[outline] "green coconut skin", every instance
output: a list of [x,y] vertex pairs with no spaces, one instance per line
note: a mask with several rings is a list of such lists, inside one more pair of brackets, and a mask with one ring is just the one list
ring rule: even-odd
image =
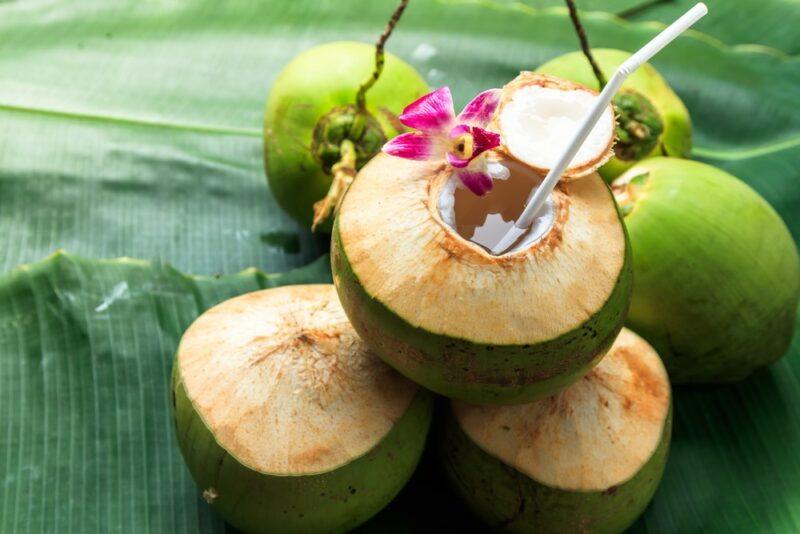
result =
[[652,498],[662,477],[668,456],[672,423],[672,410],[671,405],[659,444],[650,458],[632,478],[621,484],[599,491],[571,491],[546,485],[535,480],[503,462],[482,449],[466,435],[451,412],[445,426],[441,447],[444,470],[450,483],[480,519],[494,530],[524,533],[618,533],[630,526],[642,513]]
[[626,254],[623,267],[607,303],[579,327],[556,338],[533,345],[489,345],[432,333],[407,322],[382,303],[368,294],[352,269],[341,241],[338,224],[334,222],[331,251],[331,259],[335,285],[344,310],[356,331],[375,353],[405,376],[439,394],[477,404],[518,404],[530,402],[564,389],[590,371],[612,344],[621,329],[629,306],[632,288],[631,252],[626,234]]
[[[313,214],[312,205],[326,195],[333,179],[312,152],[313,132],[319,121],[334,109],[354,104],[357,89],[374,69],[375,46],[354,42],[334,42],[315,47],[296,57],[279,75],[270,93],[266,106],[264,125],[264,151],[265,167],[270,188],[279,205],[295,219],[305,225],[311,224]],[[366,95],[367,110],[381,126],[386,139],[390,139],[404,130],[396,118],[405,106],[429,91],[427,84],[413,68],[392,54],[386,52],[384,69],[379,79]],[[366,161],[358,161],[359,166]]]
[[635,288],[627,325],[651,343],[662,357],[674,384],[734,381],[743,378],[754,370],[777,360],[786,352],[793,336],[800,289],[800,262],[794,240],[780,217],[768,203],[744,183],[723,171],[702,163],[668,158],[656,158],[642,162],[618,180],[638,175],[634,202],[621,208],[629,211],[625,218],[634,253]]
[[[663,131],[659,140],[651,151],[644,157],[667,156],[684,158],[689,156],[692,144],[692,131],[689,113],[681,100],[656,70],[650,64],[645,64],[630,75],[622,86],[622,90],[633,90],[648,98],[660,116],[663,122]],[[564,78],[598,90],[599,85],[583,52],[577,51],[557,57],[540,66],[536,71]],[[598,65],[608,79],[631,54],[627,52],[613,49],[592,49],[592,53]],[[609,182],[634,165],[638,161],[624,161],[616,157],[613,157],[599,169],[599,173]]]
[[423,452],[433,411],[433,395],[421,388],[392,430],[369,452],[332,471],[317,474],[296,476],[275,475],[258,472],[244,465],[219,445],[186,394],[178,367],[174,364],[172,377],[173,411],[180,450],[195,481],[203,492],[213,487],[216,495],[210,502],[213,509],[230,524],[244,532],[285,533],[346,532],[361,524],[379,511],[393,499],[410,478]]

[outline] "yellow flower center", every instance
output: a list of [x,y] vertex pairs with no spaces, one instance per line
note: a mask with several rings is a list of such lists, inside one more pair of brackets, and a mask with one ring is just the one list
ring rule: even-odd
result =
[[469,159],[473,156],[474,150],[474,141],[472,135],[469,133],[465,133],[453,140],[452,153],[462,159]]

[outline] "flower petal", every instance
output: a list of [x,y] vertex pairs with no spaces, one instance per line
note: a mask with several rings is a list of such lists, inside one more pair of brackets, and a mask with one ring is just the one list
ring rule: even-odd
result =
[[458,124],[449,131],[448,136],[451,139],[455,139],[462,135],[467,133],[471,133],[471,126],[464,124]]
[[493,149],[500,145],[501,137],[499,134],[476,126],[473,126],[471,132],[473,138],[474,146],[473,158],[478,156],[484,152]]
[[468,166],[471,160],[461,158],[454,154],[449,151],[446,155],[447,161],[450,165],[457,169],[464,168]]
[[479,94],[471,101],[467,104],[457,118],[459,122],[471,123],[476,125],[485,126],[491,119],[499,103],[501,93],[501,89],[490,89]]
[[457,169],[456,173],[462,183],[471,191],[478,196],[482,196],[490,190],[492,189],[493,184],[490,175],[483,170],[479,169]]
[[436,156],[438,144],[433,136],[422,133],[405,133],[395,137],[383,145],[382,151],[388,154],[406,159],[417,160],[426,160]]
[[407,106],[399,117],[400,121],[408,127],[431,133],[442,132],[454,121],[454,112],[451,91],[445,86],[421,97]]

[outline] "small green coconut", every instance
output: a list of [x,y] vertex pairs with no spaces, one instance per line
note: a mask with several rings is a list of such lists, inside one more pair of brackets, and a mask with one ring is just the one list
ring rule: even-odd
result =
[[[657,156],[688,157],[691,150],[691,123],[688,111],[683,103],[657,71],[650,64],[645,64],[628,77],[614,101],[618,117],[617,140],[614,157],[599,169],[600,174],[609,181],[616,177],[642,159]],[[540,66],[536,71],[571,80],[589,87],[598,88],[598,82],[584,54],[579,51],[557,57]],[[611,49],[592,49],[592,54],[601,71],[608,77],[631,55],[627,52]]]
[[614,182],[613,189],[623,212],[634,252],[635,289],[627,324],[654,345],[664,359],[673,383],[707,383],[741,379],[757,368],[775,361],[786,352],[793,336],[800,289],[800,262],[794,240],[780,217],[765,200],[743,182],[719,169],[697,162],[666,158],[653,158],[640,163]]
[[667,458],[671,433],[671,394],[666,371],[657,354],[645,341],[627,329],[623,329],[609,352],[588,375],[561,393],[533,403],[515,406],[476,406],[454,401],[442,443],[443,463],[448,479],[473,510],[494,530],[527,533],[620,533],[635,521],[650,501],[662,477]]
[[432,411],[432,396],[391,369],[368,351],[350,326],[331,285],[287,286],[253,293],[231,299],[203,313],[183,335],[173,369],[173,399],[176,430],[181,452],[206,501],[228,522],[244,532],[345,532],[365,521],[392,500],[411,475],[423,451]]
[[[610,156],[613,133],[613,112],[609,109],[588,146],[593,148],[578,155],[552,196],[552,209],[542,233],[519,248],[497,256],[459,234],[447,220],[444,197],[453,197],[454,170],[442,161],[413,161],[380,154],[362,169],[344,199],[334,226],[331,257],[335,284],[343,306],[356,331],[385,361],[421,385],[445,396],[477,403],[524,403],[556,392],[587,373],[611,345],[624,321],[632,288],[628,240],[611,191],[594,169]],[[534,171],[545,172],[557,155],[550,135],[536,137],[538,124],[564,130],[581,121],[584,109],[594,101],[589,89],[564,81],[525,72],[504,88],[496,118],[506,156]]]
[[[325,199],[331,187],[335,165],[352,152],[352,160],[349,165],[359,169],[378,152],[386,141],[405,130],[396,117],[405,105],[429,91],[426,83],[413,68],[392,54],[386,53],[384,67],[379,79],[369,91],[364,114],[355,106],[357,90],[375,68],[375,47],[357,42],[334,42],[312,48],[292,60],[278,76],[267,101],[264,125],[264,147],[265,167],[271,191],[281,207],[302,224],[310,225],[314,217],[314,204]],[[336,203],[343,187],[332,192]],[[330,221],[321,224],[320,228],[330,230]]]

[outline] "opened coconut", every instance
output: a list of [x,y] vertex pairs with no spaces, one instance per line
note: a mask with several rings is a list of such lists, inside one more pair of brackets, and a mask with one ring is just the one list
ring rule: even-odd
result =
[[[491,249],[521,213],[528,193],[540,183],[592,103],[595,93],[581,85],[525,72],[503,89],[481,93],[456,118],[448,91],[441,89],[409,105],[399,119],[421,132],[405,134],[391,143],[391,152],[402,157],[380,154],[364,167],[346,195],[334,227],[332,254],[334,281],[345,310],[359,335],[387,362],[413,380],[438,393],[475,403],[524,403],[560,390],[587,373],[613,342],[625,318],[631,291],[630,254],[626,235],[610,189],[594,170],[611,156],[615,118],[610,108],[597,124],[583,150],[578,153],[540,215],[512,247],[496,256]],[[499,133],[483,130],[495,127]]]
[[514,406],[477,406],[454,401],[442,446],[445,471],[452,485],[476,513],[493,529],[514,532],[621,532],[635,521],[650,501],[662,477],[667,457],[671,432],[671,397],[667,373],[655,351],[642,339],[627,329],[623,329],[610,351],[590,373],[561,393],[533,403]]
[[286,286],[231,298],[201,315],[183,335],[175,361],[173,375],[173,401],[177,435],[182,454],[205,499],[227,522],[246,532],[342,532],[357,526],[385,506],[407,482],[422,453],[433,408],[431,395],[394,371],[367,350],[347,321],[332,285]]

